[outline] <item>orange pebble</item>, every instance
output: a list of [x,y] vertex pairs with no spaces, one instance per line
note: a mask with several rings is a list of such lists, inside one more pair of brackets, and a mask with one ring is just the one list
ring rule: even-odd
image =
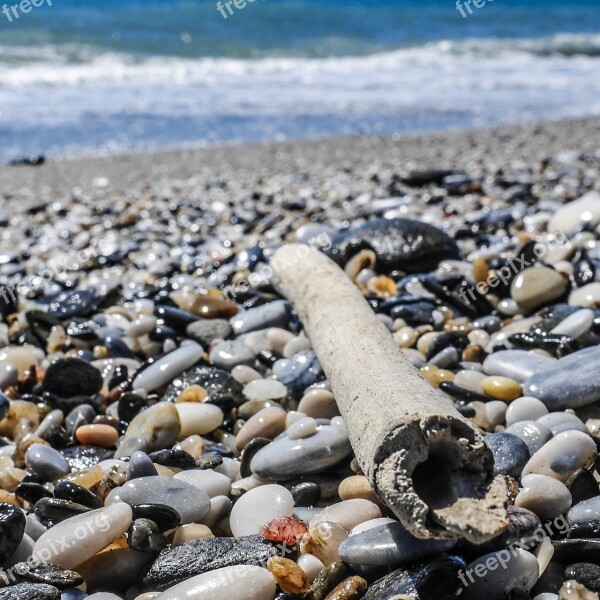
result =
[[107,448],[113,447],[117,444],[119,437],[119,433],[112,426],[103,424],[91,424],[80,426],[76,431],[76,439],[83,445],[89,445]]

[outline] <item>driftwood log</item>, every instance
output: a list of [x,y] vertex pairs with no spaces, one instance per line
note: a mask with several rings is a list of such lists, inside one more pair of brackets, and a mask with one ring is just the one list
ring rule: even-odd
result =
[[393,512],[415,536],[423,538],[463,537],[474,543],[482,543],[500,534],[506,527],[507,490],[503,477],[493,477],[493,457],[476,428],[456,410],[445,396],[425,381],[396,345],[391,335],[344,272],[326,256],[306,245],[290,244],[278,249],[271,262],[274,282],[295,307],[330,383],[340,411],[346,422],[352,446],[359,464],[374,489]]

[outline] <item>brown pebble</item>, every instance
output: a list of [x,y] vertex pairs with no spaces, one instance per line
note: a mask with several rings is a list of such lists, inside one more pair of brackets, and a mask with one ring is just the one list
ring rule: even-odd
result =
[[269,542],[279,544],[283,543],[291,547],[295,546],[308,531],[307,525],[292,517],[285,516],[274,519],[265,525],[258,534]]
[[267,565],[267,569],[272,573],[281,589],[284,593],[301,594],[309,590],[309,582],[306,573],[293,561],[283,557],[276,556],[269,559]]
[[300,401],[297,410],[315,419],[320,418],[330,419],[340,414],[338,407],[333,394],[329,390],[319,389],[307,391]]
[[472,263],[473,271],[473,279],[476,283],[483,282],[487,282],[489,274],[487,260],[483,258],[475,258]]
[[239,309],[235,303],[226,300],[222,298],[213,297],[208,294],[201,294],[185,291],[174,292],[171,296],[179,307],[195,315],[207,318],[226,318],[235,316],[238,313]]
[[507,486],[508,496],[508,504],[514,505],[517,496],[520,490],[518,482],[510,475],[505,475],[504,478]]
[[341,500],[358,499],[365,499],[380,505],[382,504],[381,500],[370,485],[367,478],[363,475],[355,475],[345,478],[340,484],[338,490],[338,494]]
[[509,402],[521,396],[522,394],[522,389],[520,384],[513,379],[501,376],[491,376],[481,380],[481,388],[487,395],[493,398]]
[[75,434],[77,440],[83,445],[96,446],[104,448],[110,448],[116,446],[119,439],[119,434],[115,428],[105,424],[89,424],[78,427]]
[[448,370],[442,369],[434,365],[430,365],[420,368],[419,370],[420,375],[425,379],[435,388],[439,388],[440,383],[443,381],[448,381],[452,382],[455,378],[455,374]]
[[376,294],[381,297],[394,296],[398,294],[397,286],[393,279],[385,275],[381,275],[370,279],[367,283],[367,289],[371,292]]
[[464,361],[481,363],[485,359],[486,355],[484,348],[477,344],[470,344],[466,346],[463,352],[462,357]]
[[343,581],[330,593],[326,596],[325,600],[357,600],[363,597],[367,589],[367,582],[362,577],[356,576],[352,576]]

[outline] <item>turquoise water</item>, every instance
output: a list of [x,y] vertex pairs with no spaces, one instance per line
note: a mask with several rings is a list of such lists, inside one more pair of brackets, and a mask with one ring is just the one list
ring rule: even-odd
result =
[[7,158],[29,152],[43,152],[50,155],[90,154],[257,139],[286,139],[367,133],[390,133],[595,115],[600,114],[600,0],[493,0],[463,19],[453,0],[390,1],[290,0],[257,0],[224,19],[212,0],[104,0],[98,1],[52,0],[10,21],[0,11],[0,157]]

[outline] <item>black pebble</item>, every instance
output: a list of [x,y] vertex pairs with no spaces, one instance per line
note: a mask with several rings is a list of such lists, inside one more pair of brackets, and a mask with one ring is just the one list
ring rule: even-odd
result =
[[132,506],[133,516],[133,520],[142,519],[147,519],[153,521],[158,527],[160,531],[164,532],[176,528],[179,524],[181,519],[179,514],[175,509],[170,506],[161,504],[144,504]]
[[77,573],[52,564],[23,562],[13,566],[13,572],[20,580],[32,583],[39,583],[51,585],[60,589],[64,589],[70,587],[75,587],[81,585],[84,581],[83,577]]
[[583,585],[588,589],[594,592],[600,592],[600,566],[590,563],[577,563],[568,567],[565,571],[565,578],[569,580],[574,580]]
[[43,389],[62,398],[69,398],[75,396],[91,396],[99,392],[103,384],[103,379],[100,371],[88,363],[82,360],[74,358],[66,358],[58,360],[50,365],[46,372],[43,383]]
[[200,456],[195,459],[195,464],[198,469],[213,469],[223,463],[223,459],[222,455],[217,452],[206,452]]
[[167,449],[149,453],[149,457],[153,463],[168,467],[172,467],[184,470],[196,469],[194,458],[190,454],[182,450],[172,449]]
[[53,586],[45,584],[22,583],[6,588],[0,589],[0,600],[60,600],[61,596],[60,590]]
[[158,527],[152,520],[144,518],[140,518],[133,521],[130,526],[128,532],[128,543],[130,548],[143,552],[151,552],[157,554],[167,546],[167,541],[164,535]]
[[15,491],[15,495],[20,498],[22,498],[30,504],[33,505],[41,499],[44,498],[48,498],[52,497],[52,493],[49,490],[39,483],[33,482],[21,482],[17,487]]
[[0,503],[0,564],[2,563],[14,553],[22,540],[25,529],[26,522],[24,513],[20,508],[8,503]]
[[581,523],[575,523],[570,526],[567,536],[569,539],[594,538],[600,538],[600,520],[596,519]]
[[582,469],[572,475],[567,482],[566,485],[572,496],[572,507],[580,502],[593,498],[599,495],[600,491],[598,483],[590,471]]
[[259,450],[271,443],[270,439],[258,437],[250,441],[243,451],[241,459],[240,473],[242,477],[247,477],[251,475],[250,464],[253,457]]
[[130,423],[136,415],[148,406],[148,401],[144,398],[136,394],[129,392],[122,394],[118,402],[117,409],[118,415],[121,420]]
[[86,506],[69,501],[56,498],[42,498],[35,504],[34,511],[38,519],[44,524],[52,526],[67,519],[90,511],[90,509]]
[[295,506],[302,506],[311,507],[316,506],[320,499],[321,495],[321,490],[319,486],[312,482],[300,482],[289,489],[293,497]]
[[104,504],[97,496],[85,488],[73,482],[64,480],[59,482],[55,485],[54,492],[55,497],[63,500],[67,500],[87,507],[91,509],[103,508]]

